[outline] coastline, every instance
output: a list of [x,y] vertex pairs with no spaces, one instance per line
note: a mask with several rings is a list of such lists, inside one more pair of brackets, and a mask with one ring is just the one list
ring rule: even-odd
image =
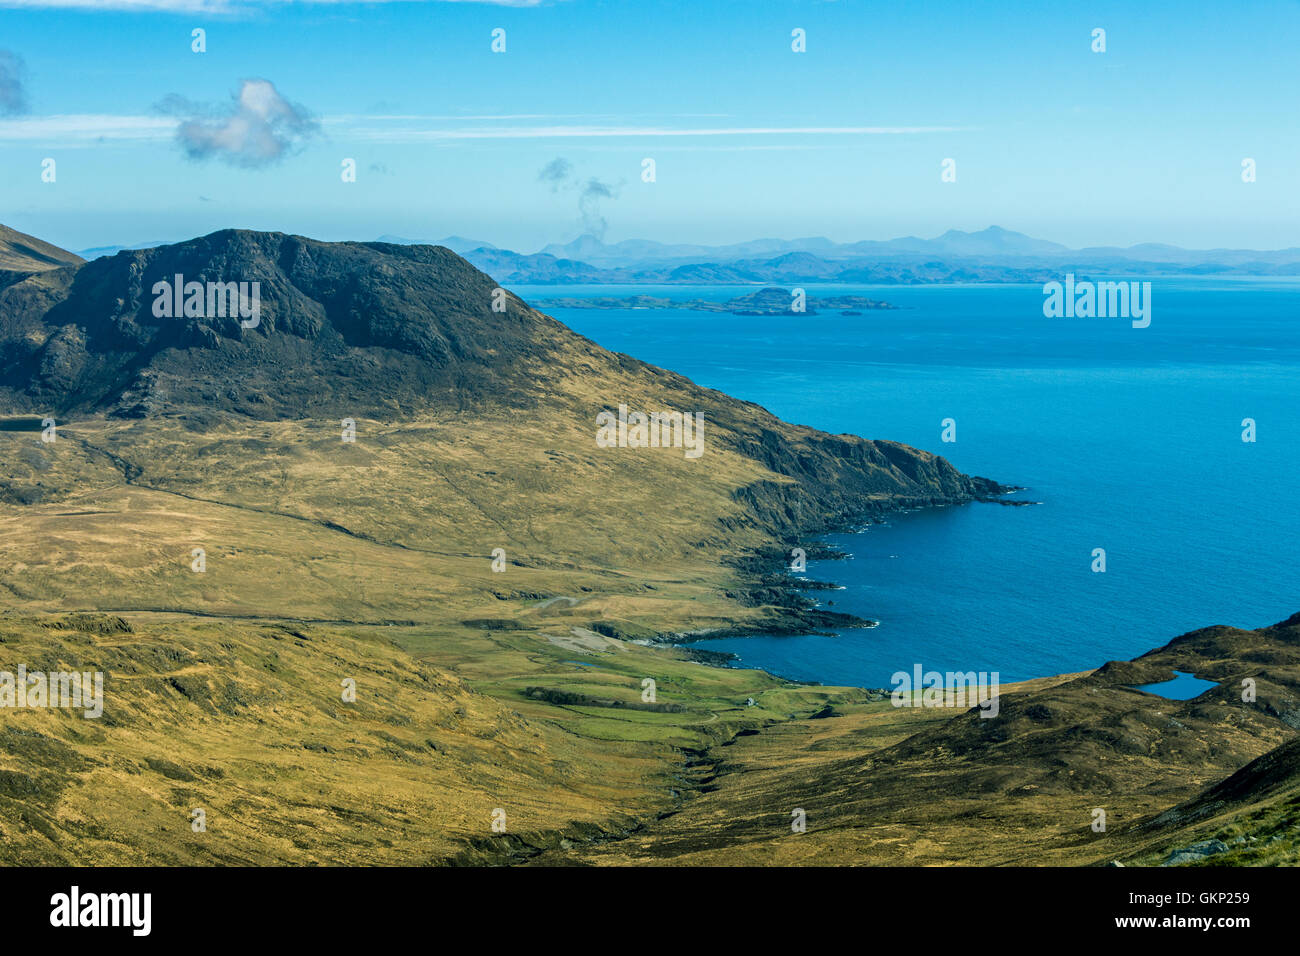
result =
[[[805,560],[848,560],[852,555],[825,542],[825,535],[856,531],[873,524],[883,524],[886,516],[928,508],[958,507],[977,503],[1022,506],[1040,503],[1035,501],[1006,501],[1003,496],[1026,490],[1023,486],[1000,485],[997,495],[980,494],[965,498],[932,501],[919,506],[914,502],[883,504],[855,519],[820,528],[786,545],[777,543],[730,558],[724,562],[738,572],[745,587],[726,592],[728,597],[751,607],[770,607],[774,611],[760,620],[692,630],[659,632],[638,642],[651,646],[669,646],[691,654],[696,661],[705,665],[760,671],[777,679],[805,686],[848,686],[873,694],[885,689],[835,684],[789,677],[764,668],[734,664],[741,656],[731,652],[717,652],[694,646],[698,643],[716,639],[767,636],[792,637],[815,635],[832,636],[839,630],[870,630],[881,622],[849,613],[825,610],[803,592],[844,590],[834,580],[793,576],[789,569],[789,555],[795,547],[803,550]],[[1055,679],[1058,675],[1041,675],[1028,681]]]

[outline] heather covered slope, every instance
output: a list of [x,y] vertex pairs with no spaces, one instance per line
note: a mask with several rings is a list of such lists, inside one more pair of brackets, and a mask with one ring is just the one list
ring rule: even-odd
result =
[[[675,802],[670,789],[680,771],[676,746],[701,746],[736,732],[739,694],[757,695],[766,705],[744,714],[751,723],[819,705],[824,692],[789,688],[766,675],[707,669],[646,648],[610,649],[602,685],[582,687],[562,659],[576,653],[521,640],[518,648],[459,643],[453,648],[432,631],[422,637],[442,650],[436,663],[394,644],[391,630],[145,615],[132,620],[91,614],[0,618],[0,670],[98,670],[104,673],[104,710],[97,720],[63,709],[7,709],[0,725],[0,865],[68,865],[425,865],[453,861],[482,843],[498,851],[620,837]],[[625,722],[588,717],[531,700],[514,686],[478,693],[449,666],[477,676],[476,656],[487,653],[498,670],[528,668],[528,681],[634,701],[646,669],[661,679],[673,713],[631,713]],[[344,681],[355,681],[355,699],[344,700]],[[503,814],[504,833],[493,832],[494,814]]]
[[[960,499],[998,491],[994,483],[968,480],[937,458],[896,445],[843,437],[830,442],[812,429],[793,429],[759,409],[625,356],[610,353],[518,300],[452,252],[441,247],[319,242],[287,235],[228,230],[184,243],[119,254],[82,265],[48,296],[37,296],[23,284],[0,291],[4,397],[13,409],[69,416],[106,413],[114,417],[229,413],[265,420],[337,417],[409,419],[424,413],[492,409],[533,410],[534,415],[575,414],[588,424],[598,410],[616,406],[627,389],[652,390],[668,408],[702,412],[724,443],[775,471],[845,493],[890,493]],[[155,317],[155,282],[193,282],[257,282],[260,289],[260,321],[250,329],[237,317]]]
[[[496,285],[445,249],[342,243],[235,231],[46,271],[0,288],[0,381],[11,418],[0,431],[1,669],[82,665],[105,670],[108,700],[103,722],[32,710],[13,713],[0,755],[0,820],[10,861],[68,861],[68,841],[86,841],[88,862],[399,862],[497,858],[520,841],[621,834],[681,799],[683,750],[700,750],[745,728],[816,711],[831,695],[751,672],[708,669],[681,651],[642,647],[619,638],[693,629],[803,624],[811,602],[755,582],[738,568],[743,555],[780,548],[820,528],[905,506],[962,503],[1003,491],[923,451],[785,424],[761,409],[595,345],[507,294],[504,313],[491,308]],[[598,448],[595,415],[620,406],[703,414],[703,456],[690,460],[681,448]],[[153,284],[181,273],[187,280],[260,282],[260,324],[245,329],[236,318],[155,318]],[[634,710],[645,676],[659,680],[663,709]],[[491,844],[490,812],[500,805],[510,815],[505,852]],[[338,704],[339,680],[355,676],[365,707]],[[214,811],[208,838],[187,829],[194,805]],[[48,414],[59,422],[52,442],[32,426]],[[343,441],[342,418],[355,420],[355,441]]]
[[[1217,838],[1226,846],[1206,863],[1300,863],[1300,791],[1295,754],[1300,712],[1300,621],[1300,616],[1255,631],[1218,626],[1190,633],[1132,662],[1112,662],[1092,673],[1004,688],[999,715],[989,720],[973,710],[895,708],[887,701],[836,706],[837,716],[783,723],[716,750],[716,774],[698,799],[630,840],[584,849],[577,857],[595,864],[846,864],[1095,865],[1115,860],[1141,864],[1164,864],[1173,851]],[[1191,701],[1176,701],[1137,691],[1132,685],[1168,679],[1175,668],[1221,683]],[[791,833],[788,814],[795,806],[807,812],[807,834]],[[1254,680],[1256,699],[1242,701],[1243,680]],[[1097,808],[1106,812],[1105,830],[1093,829]]]
[[[0,499],[18,505],[11,545],[24,556],[10,579],[18,596],[49,586],[81,606],[105,587],[121,606],[186,608],[185,589],[163,569],[189,550],[179,524],[214,528],[228,547],[261,532],[266,543],[239,549],[249,573],[268,574],[262,555],[283,575],[296,562],[277,548],[329,554],[337,547],[372,567],[391,563],[352,551],[369,548],[406,564],[422,550],[456,566],[445,571],[446,590],[488,596],[481,559],[499,546],[532,569],[582,570],[606,578],[617,568],[655,574],[647,555],[681,567],[717,566],[722,558],[900,507],[965,502],[1004,491],[996,482],[963,475],[940,457],[890,442],[831,435],[782,422],[762,409],[598,346],[522,303],[449,251],[438,247],[319,242],[285,235],[227,231],[159,249],[125,252],[59,273],[62,283],[37,295],[27,280],[0,292],[4,400],[15,410],[59,419],[60,442],[36,443],[22,431],[0,436],[11,447],[0,483]],[[638,411],[678,411],[703,415],[703,456],[690,460],[677,448],[598,448],[595,416],[622,405]],[[248,329],[236,318],[156,318],[153,284],[179,275],[188,281],[260,282],[260,323]],[[404,619],[438,576],[392,573],[362,618],[337,607],[358,589],[342,587],[292,603],[293,587],[275,595],[301,617],[312,602],[329,619]],[[274,615],[278,608],[258,590],[232,584],[218,603]],[[98,522],[137,530],[124,549],[104,529],[82,541],[75,530]],[[66,502],[90,496],[105,517],[66,522]],[[67,537],[82,560],[63,564],[46,543]],[[68,585],[42,582],[52,564],[63,568]],[[356,442],[342,442],[342,419],[357,422]],[[568,588],[601,590],[584,578]]]
[[1300,865],[1300,738],[1293,738],[1189,800],[1161,813],[1143,827],[1147,850],[1134,858],[1135,862],[1149,864],[1175,860],[1180,863],[1211,865]]
[[77,255],[34,237],[0,225],[0,275],[6,272],[11,273],[36,272],[71,265],[79,265],[84,261]]
[[0,225],[0,304],[0,338],[9,339],[18,327],[11,324],[11,320],[21,315],[43,312],[59,301],[77,268],[84,262],[80,257],[36,238]]
[[[828,620],[764,564],[813,532],[903,507],[978,502],[1006,489],[898,443],[824,434],[592,343],[507,294],[505,312],[492,310],[494,283],[445,249],[344,243],[231,231],[172,246],[50,269],[0,288],[0,381],[12,418],[0,432],[0,668],[101,668],[108,695],[102,722],[50,710],[7,711],[0,741],[0,844],[10,862],[507,862],[1074,863],[1137,859],[1197,834],[1167,813],[1294,736],[1297,718],[1296,619],[1258,632],[1213,627],[1079,679],[1038,681],[1009,691],[997,720],[939,710],[897,709],[861,690],[799,686],[762,673],[705,667],[687,651],[637,642],[668,632],[820,625]],[[179,272],[188,279],[263,282],[261,321],[155,318],[151,287]],[[598,448],[595,415],[619,407],[702,413],[704,455],[690,460],[680,448]],[[1222,683],[1193,702],[1170,702],[1130,689],[1179,668]],[[1112,825],[1103,839],[1089,828],[1095,806],[1107,808]],[[790,833],[790,808],[808,811],[808,833]],[[207,836],[189,828],[194,807],[210,810]],[[1255,679],[1259,700],[1243,705],[1236,684]],[[358,704],[339,701],[342,679],[357,680]],[[59,421],[53,442],[32,426],[48,414]],[[495,808],[509,817],[505,834],[489,829]],[[640,698],[646,677],[659,688],[652,707]],[[355,419],[355,441],[343,441],[342,418]]]

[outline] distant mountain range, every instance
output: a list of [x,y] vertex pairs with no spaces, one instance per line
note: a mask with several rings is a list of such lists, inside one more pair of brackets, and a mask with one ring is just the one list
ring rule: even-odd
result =
[[590,235],[527,254],[457,238],[456,252],[503,284],[726,284],[815,282],[912,284],[954,282],[1045,282],[1071,270],[1084,274],[1300,276],[1300,248],[1269,251],[1230,249],[1192,250],[1151,242],[1128,247],[1092,247],[1076,249],[995,226],[976,232],[951,230],[931,240],[916,237],[837,243],[823,237],[792,239],[762,239],[722,246],[660,243],[646,240],[626,240],[609,245]]
[[539,251],[543,255],[580,260],[603,266],[632,266],[649,261],[682,260],[724,262],[805,253],[827,260],[931,257],[968,258],[997,261],[1027,259],[1119,259],[1184,263],[1203,262],[1238,264],[1245,262],[1300,262],[1300,247],[1268,252],[1230,249],[1190,250],[1166,244],[1147,243],[1125,248],[1113,246],[1072,249],[1062,244],[993,226],[977,232],[950,230],[931,240],[916,237],[837,243],[820,236],[790,240],[762,239],[722,246],[667,244],[643,240],[629,240],[607,245],[589,234],[566,244],[551,244]]
[[539,252],[559,258],[582,259],[596,264],[626,266],[648,261],[671,260],[707,260],[719,262],[806,253],[825,259],[845,259],[875,256],[1012,256],[1017,257],[1069,253],[1069,249],[1063,245],[1030,237],[994,226],[977,233],[950,230],[934,240],[907,237],[884,241],[867,240],[850,243],[836,243],[824,237],[812,237],[789,240],[763,239],[715,247],[683,244],[666,244],[643,240],[627,240],[608,246],[588,234],[569,243],[548,245]]
[[[589,234],[564,244],[551,244],[534,253],[521,253],[479,240],[454,235],[438,240],[415,240],[389,234],[377,241],[397,245],[437,245],[452,250],[503,284],[728,284],[817,282],[918,284],[952,282],[1046,282],[1070,270],[1085,274],[1300,276],[1300,247],[1267,251],[1219,248],[1195,251],[1165,244],[1145,243],[1128,247],[1100,246],[1076,249],[995,226],[976,232],[950,230],[931,240],[916,237],[837,243],[823,237],[760,239],[720,246],[629,240],[608,244]],[[106,246],[81,251],[82,258],[92,259],[146,246]]]
[[471,239],[454,235],[438,240],[416,240],[387,234],[380,237],[375,241],[400,245],[436,245],[441,246],[459,254],[478,249],[496,250],[498,247],[486,241]]
[[169,243],[159,240],[131,245],[112,245],[96,247],[81,250],[76,254],[87,261],[115,255],[122,251],[132,251],[158,247]]

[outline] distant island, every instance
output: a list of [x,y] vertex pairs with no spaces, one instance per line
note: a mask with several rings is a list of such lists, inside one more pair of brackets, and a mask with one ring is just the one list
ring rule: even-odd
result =
[[538,308],[589,309],[674,309],[757,316],[780,315],[802,316],[815,315],[820,311],[838,311],[844,315],[855,315],[867,310],[891,310],[899,307],[887,302],[856,295],[805,297],[803,310],[795,311],[793,290],[776,287],[767,287],[755,292],[723,301],[698,299],[682,300],[646,295],[590,297],[560,297],[535,300]]

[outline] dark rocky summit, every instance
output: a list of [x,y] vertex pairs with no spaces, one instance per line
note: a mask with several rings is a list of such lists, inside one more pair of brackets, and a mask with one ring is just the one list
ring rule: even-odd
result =
[[[513,401],[525,358],[544,360],[560,327],[511,298],[506,312],[492,311],[494,282],[440,247],[318,242],[285,235],[229,230],[180,244],[119,254],[13,283],[0,292],[0,384],[16,407],[62,414],[97,412],[134,416],[198,407],[268,419],[340,414],[385,414],[439,405],[459,407],[477,400]],[[261,319],[255,328],[243,327],[239,316],[158,318],[154,313],[154,284],[179,275],[187,282],[258,282]]]

